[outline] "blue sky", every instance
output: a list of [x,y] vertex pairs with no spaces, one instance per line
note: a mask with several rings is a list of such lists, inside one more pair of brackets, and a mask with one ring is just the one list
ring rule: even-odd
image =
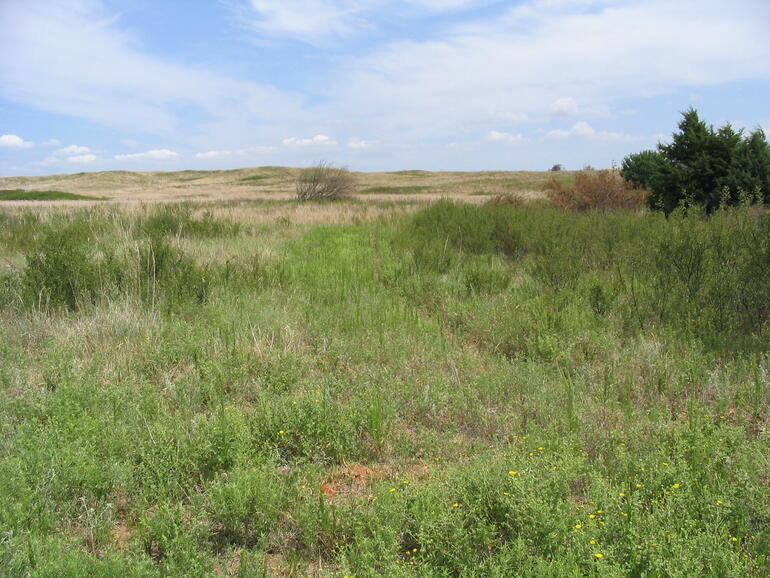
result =
[[25,175],[121,169],[132,170],[211,169],[266,165],[305,166],[322,158],[358,170],[425,169],[429,170],[546,169],[558,162],[567,168],[604,167],[632,152],[653,147],[675,129],[680,112],[694,105],[710,124],[770,129],[770,3],[766,0],[215,0],[207,2],[140,0],[1,0],[0,5],[0,175]]

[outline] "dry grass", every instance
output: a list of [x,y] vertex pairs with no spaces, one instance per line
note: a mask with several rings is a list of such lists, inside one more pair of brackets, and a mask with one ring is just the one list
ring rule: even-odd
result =
[[[93,196],[107,196],[111,201],[93,201],[100,203],[252,200],[287,200],[295,197],[295,184],[299,169],[287,167],[261,167],[216,171],[144,172],[118,171],[53,175],[32,177],[0,177],[0,188],[32,190],[55,190]],[[444,196],[472,197],[515,192],[528,198],[542,198],[543,194],[540,190],[549,177],[548,173],[520,171],[450,172],[402,171],[394,172],[354,173],[361,189],[379,189],[387,192],[361,195],[357,198],[385,200],[391,201],[418,198],[434,200]],[[8,201],[2,206],[29,206],[29,201]],[[67,207],[68,201],[56,201],[56,207]],[[90,201],[68,202],[81,207]]]

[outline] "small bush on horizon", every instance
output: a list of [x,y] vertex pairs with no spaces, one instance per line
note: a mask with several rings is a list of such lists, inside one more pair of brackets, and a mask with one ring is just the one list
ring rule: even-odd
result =
[[333,163],[322,160],[312,166],[301,170],[295,185],[296,193],[298,201],[335,200],[348,196],[356,190],[356,180],[350,170],[345,167],[336,167]]

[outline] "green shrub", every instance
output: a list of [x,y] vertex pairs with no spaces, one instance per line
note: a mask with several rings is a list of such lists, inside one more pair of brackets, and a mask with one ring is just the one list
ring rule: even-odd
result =
[[183,505],[176,503],[161,503],[158,507],[147,513],[140,522],[139,531],[144,551],[160,568],[162,575],[210,576],[213,571],[213,561],[201,547],[206,541],[205,527],[200,519],[191,519],[187,516]]
[[493,205],[475,206],[442,200],[415,214],[404,232],[403,240],[411,248],[415,263],[419,269],[444,272],[464,254],[474,255],[500,253],[510,256],[516,256],[521,249],[521,243],[516,231],[511,222],[515,215],[510,205]]
[[622,160],[621,175],[626,181],[637,187],[640,187],[648,191],[652,189],[653,181],[665,160],[663,154],[659,151],[646,150],[638,153],[628,155]]
[[275,531],[289,498],[290,479],[278,473],[276,465],[270,461],[255,467],[234,469],[218,478],[208,492],[208,508],[216,539],[219,543],[238,545],[248,548],[258,546],[265,547],[265,539],[270,533]]
[[138,254],[140,282],[144,300],[152,305],[162,300],[166,306],[173,309],[186,303],[201,304],[206,302],[210,293],[211,275],[207,268],[196,264],[191,258],[159,236],[153,236],[140,246]]
[[94,242],[94,237],[86,222],[80,219],[60,229],[52,229],[42,240],[37,250],[27,257],[27,265],[24,271],[24,285],[27,301],[41,307],[64,307],[75,311],[85,305],[96,303],[99,298],[110,293],[121,276],[121,266],[112,251]]

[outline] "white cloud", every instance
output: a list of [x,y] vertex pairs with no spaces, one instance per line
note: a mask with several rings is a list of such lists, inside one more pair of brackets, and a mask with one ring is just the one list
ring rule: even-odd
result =
[[93,154],[83,154],[71,156],[66,159],[68,163],[82,164],[89,163],[93,162],[97,160],[97,156]]
[[574,116],[579,114],[579,108],[577,103],[574,98],[570,97],[558,99],[551,104],[551,114],[558,116]]
[[[280,75],[280,82],[301,85],[304,93],[240,79],[205,66],[223,55],[215,53],[192,66],[144,52],[138,34],[132,34],[102,6],[118,6],[105,0],[0,0],[0,96],[46,112],[85,119],[98,125],[127,130],[121,137],[136,137],[138,144],[125,146],[119,160],[139,159],[158,142],[177,151],[200,151],[191,162],[232,162],[258,155],[249,147],[255,138],[277,144],[276,163],[304,162],[312,149],[339,151],[343,161],[393,166],[489,166],[511,154],[508,146],[483,145],[484,158],[476,153],[480,138],[500,144],[520,137],[517,123],[540,122],[549,138],[532,137],[532,146],[517,148],[517,163],[539,154],[536,147],[571,146],[570,138],[623,143],[631,140],[629,126],[645,120],[620,118],[616,109],[631,106],[647,111],[643,99],[663,94],[684,95],[744,81],[770,81],[770,60],[755,55],[770,53],[768,0],[617,0],[469,0],[224,0],[221,4],[237,4],[262,39],[267,34],[318,42],[361,34],[352,45],[294,53],[282,44],[252,51],[264,61],[279,53],[282,64],[308,63],[307,73]],[[470,13],[474,19],[439,18],[418,29],[406,20],[398,41],[384,40],[386,29],[364,36],[387,17],[388,28],[403,15],[420,19],[440,10],[460,10],[488,4],[492,9]],[[369,140],[346,138],[356,134],[388,144],[366,150]],[[548,124],[556,112],[573,114],[563,124]],[[254,66],[250,78],[271,73],[273,66]],[[464,143],[450,158],[444,143]],[[346,137],[319,142],[317,132]],[[247,56],[229,69],[245,69]],[[649,126],[650,133],[666,130],[665,126]],[[602,126],[574,123],[581,119]]]
[[199,159],[212,159],[223,158],[228,157],[234,154],[233,151],[225,150],[210,150],[212,151],[203,152],[195,154],[195,157]]
[[142,159],[153,160],[161,160],[159,161],[177,159],[179,155],[177,152],[167,149],[157,149],[139,153],[115,155],[113,159],[122,161],[127,160],[138,160]]
[[42,143],[42,146],[51,147],[55,146],[59,146],[62,144],[60,140],[56,139],[51,139]]
[[534,5],[539,8],[550,9],[571,10],[592,8],[616,4],[623,4],[622,0],[535,0]]
[[251,22],[253,27],[263,33],[286,36],[312,42],[328,36],[345,36],[351,33],[356,15],[361,13],[362,9],[356,7],[356,2],[349,1],[335,2],[322,0],[251,0],[250,4],[256,16]]
[[278,90],[268,85],[238,80],[200,66],[192,67],[144,54],[138,49],[139,43],[130,35],[119,29],[114,15],[105,11],[100,0],[35,0],[2,0],[0,23],[0,97],[19,102],[50,112],[81,118],[103,125],[152,134],[179,136],[188,114],[210,118],[207,130],[216,131],[219,124],[238,124],[242,127],[269,119],[279,120],[295,117],[304,99],[299,95]]
[[394,10],[402,10],[406,8],[416,8],[433,12],[452,11],[488,3],[492,0],[402,0],[396,6],[386,0],[250,0],[244,4],[239,3],[232,4],[238,17],[249,27],[263,34],[292,38],[310,43],[322,43],[330,38],[343,38],[368,31],[376,27],[377,17],[386,11],[392,15]]
[[251,147],[233,150],[211,150],[194,154],[195,158],[203,160],[224,159],[222,158],[237,157],[246,158],[270,152],[275,150],[275,147],[271,146],[255,146]]
[[0,147],[5,148],[16,148],[20,149],[34,147],[34,142],[25,141],[20,137],[14,134],[4,134],[0,136]]
[[488,132],[487,139],[490,141],[497,142],[516,143],[525,142],[529,139],[519,134],[512,134],[504,132],[500,132],[492,130]]
[[548,139],[579,138],[604,141],[629,141],[644,140],[646,137],[637,137],[620,133],[604,131],[597,131],[588,123],[584,121],[579,121],[568,130],[559,129],[550,131],[544,137]]
[[79,146],[74,144],[54,151],[54,154],[64,156],[68,156],[83,155],[87,154],[91,152],[91,148],[84,146]]
[[451,10],[468,7],[485,3],[487,2],[476,0],[408,0],[413,4],[424,6],[431,9],[440,11],[447,10]]
[[326,118],[357,118],[382,139],[411,143],[426,137],[451,139],[478,131],[500,130],[500,111],[515,111],[525,119],[536,119],[553,112],[590,114],[606,118],[616,102],[655,96],[688,87],[723,84],[746,79],[770,79],[770,60],[755,58],[756,54],[770,53],[770,36],[753,9],[760,5],[759,1],[737,0],[727,10],[721,0],[641,0],[608,6],[601,2],[526,4],[529,16],[525,20],[516,6],[495,17],[459,25],[438,40],[393,42],[364,56],[349,60],[324,94],[332,104],[323,110]]
[[357,138],[349,138],[347,142],[348,148],[355,149],[369,149],[376,145],[376,141],[369,141]]
[[328,147],[337,145],[337,141],[323,134],[319,134],[311,138],[302,138],[290,137],[283,140],[282,145],[289,147]]
[[529,115],[525,113],[504,112],[499,114],[499,119],[508,122],[515,124],[520,124],[525,123],[530,121],[531,119]]

